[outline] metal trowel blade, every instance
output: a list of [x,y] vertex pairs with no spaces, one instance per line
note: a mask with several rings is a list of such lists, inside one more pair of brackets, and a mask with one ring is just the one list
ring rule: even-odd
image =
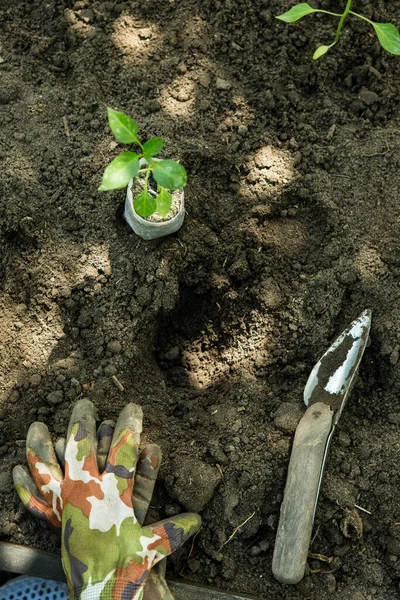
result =
[[366,309],[344,330],[316,364],[310,374],[304,390],[304,403],[308,406],[317,402],[323,402],[331,407],[335,412],[335,422],[337,422],[344,407],[367,343],[371,324],[371,310]]

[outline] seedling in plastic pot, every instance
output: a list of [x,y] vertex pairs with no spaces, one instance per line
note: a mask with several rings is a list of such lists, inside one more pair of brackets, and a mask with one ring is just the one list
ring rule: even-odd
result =
[[[185,168],[180,164],[170,159],[160,160],[154,158],[163,150],[164,140],[160,137],[152,138],[142,144],[138,138],[138,126],[136,122],[125,114],[107,107],[108,121],[111,129],[116,139],[125,144],[135,143],[141,149],[138,153],[130,151],[123,152],[112,161],[105,170],[99,190],[102,191],[125,188],[131,180],[136,178],[138,174],[143,174],[141,181],[143,188],[139,194],[134,198],[134,208],[137,214],[144,218],[149,217],[156,212],[164,218],[168,215],[172,204],[172,191],[183,188],[186,184],[187,176]],[[150,193],[149,182],[151,174],[157,185],[156,198]]]
[[294,22],[302,18],[307,15],[314,13],[322,13],[330,15],[339,19],[334,41],[328,45],[322,45],[318,47],[314,53],[313,58],[317,59],[327,53],[329,49],[333,47],[338,42],[344,21],[349,14],[359,18],[369,23],[374,29],[379,42],[384,49],[391,54],[400,55],[400,34],[396,27],[390,23],[380,23],[374,22],[361,15],[350,10],[353,0],[347,0],[345,11],[341,14],[334,13],[325,10],[315,9],[307,3],[301,3],[294,6],[288,11],[276,17],[278,19],[288,23]]

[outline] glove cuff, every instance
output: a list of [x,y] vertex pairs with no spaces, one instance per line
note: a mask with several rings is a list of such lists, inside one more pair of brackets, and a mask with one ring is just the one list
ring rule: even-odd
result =
[[90,584],[83,588],[78,588],[70,591],[70,596],[71,600],[117,600],[121,599],[126,600],[141,600],[143,596],[143,583],[119,580],[112,585],[102,582],[90,585]]

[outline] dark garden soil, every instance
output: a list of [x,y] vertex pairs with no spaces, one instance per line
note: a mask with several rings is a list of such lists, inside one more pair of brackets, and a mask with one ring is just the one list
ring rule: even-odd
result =
[[[168,563],[169,574],[266,599],[355,600],[397,598],[400,579],[400,130],[400,58],[383,52],[366,22],[348,19],[339,45],[316,63],[311,58],[316,45],[332,41],[335,22],[318,14],[288,26],[273,18],[294,4],[289,0],[193,0],[139,1],[0,0],[0,391],[0,539],[58,551],[59,535],[29,516],[21,506],[11,483],[11,467],[24,461],[25,436],[31,421],[45,420],[55,438],[65,433],[72,407],[79,397],[91,397],[101,418],[116,418],[127,401],[138,402],[145,411],[143,440],[160,443],[165,455],[153,511],[154,519],[185,510],[200,510],[204,525],[197,538]],[[367,306],[373,310],[371,341],[332,446],[319,503],[311,552],[329,557],[329,563],[310,557],[305,579],[298,586],[282,587],[271,574],[272,551],[294,430],[302,413],[302,391],[313,364],[341,330]],[[103,168],[121,151],[106,124],[106,106],[126,112],[138,121],[143,137],[165,136],[165,155],[181,160],[187,169],[186,220],[179,234],[149,243],[137,238],[123,220],[124,192],[98,193]],[[353,9],[377,21],[400,24],[399,2],[355,0]],[[354,505],[364,524],[362,538],[344,536],[343,520]],[[321,0],[313,5],[340,13],[345,0]]]

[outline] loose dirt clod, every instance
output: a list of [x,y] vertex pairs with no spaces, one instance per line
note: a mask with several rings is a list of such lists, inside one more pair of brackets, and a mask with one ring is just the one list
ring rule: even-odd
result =
[[342,519],[340,523],[340,528],[342,532],[345,537],[350,538],[357,539],[361,537],[363,533],[363,522],[356,509],[348,509],[346,508]]

